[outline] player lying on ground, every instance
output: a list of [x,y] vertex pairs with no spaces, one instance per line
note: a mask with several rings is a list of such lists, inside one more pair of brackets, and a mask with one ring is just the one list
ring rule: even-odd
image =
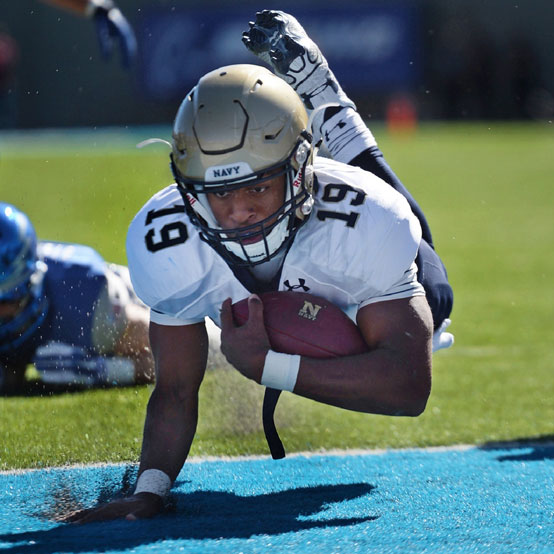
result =
[[154,365],[148,339],[149,310],[134,294],[126,267],[106,263],[97,252],[87,246],[37,240],[34,228],[26,215],[11,204],[0,203],[0,393],[26,392],[25,373],[28,364],[34,362],[44,382],[61,385],[124,385],[154,382]]
[[[221,347],[229,362],[246,377],[264,385],[271,374],[272,386],[324,403],[367,413],[416,416],[423,412],[431,389],[431,356],[435,331],[435,348],[450,346],[453,337],[443,331],[452,307],[452,294],[443,265],[433,248],[429,228],[420,209],[383,160],[374,139],[339,86],[318,49],[292,17],[280,12],[261,12],[243,39],[247,47],[270,64],[281,78],[260,67],[250,65],[226,66],[205,75],[181,104],[174,123],[172,162],[176,182],[151,198],[131,223],[127,239],[127,252],[132,280],[138,295],[151,307],[150,339],[156,364],[156,385],[148,405],[136,494],[77,514],[68,521],[86,522],[119,517],[150,517],[162,509],[163,500],[187,458],[197,425],[198,393],[205,371],[208,346],[204,318],[211,318],[222,326]],[[304,290],[332,301],[356,321],[369,349],[365,354],[323,360],[272,353],[263,322],[263,307],[255,292],[295,289],[301,282]],[[249,296],[249,320],[241,328],[234,325],[230,304]],[[314,155],[314,146],[320,139],[334,160]]]

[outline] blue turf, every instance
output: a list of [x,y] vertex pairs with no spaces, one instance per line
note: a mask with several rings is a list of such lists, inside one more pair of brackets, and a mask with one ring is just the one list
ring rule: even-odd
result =
[[327,554],[333,552],[554,552],[554,445],[539,446],[437,451],[416,450],[345,456],[290,457],[279,461],[268,459],[187,463],[173,491],[174,511],[151,520],[139,522],[111,522],[81,526],[57,524],[47,518],[80,504],[90,505],[133,478],[125,466],[54,470],[0,475],[0,553],[56,553],[131,552],[140,554],[168,552],[291,552]]

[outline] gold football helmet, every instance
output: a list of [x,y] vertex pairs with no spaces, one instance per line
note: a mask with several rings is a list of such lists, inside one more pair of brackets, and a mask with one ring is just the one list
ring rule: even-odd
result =
[[[171,166],[177,183],[183,195],[187,212],[205,240],[228,261],[234,264],[251,266],[267,261],[286,248],[311,211],[312,205],[313,174],[312,161],[313,155],[312,136],[307,132],[308,117],[302,101],[290,86],[265,68],[254,65],[241,64],[222,67],[203,76],[181,104],[174,123],[171,160]],[[264,220],[240,229],[222,229],[216,220],[207,200],[206,193],[219,193],[257,184],[281,174],[285,176],[285,200],[279,210]]]

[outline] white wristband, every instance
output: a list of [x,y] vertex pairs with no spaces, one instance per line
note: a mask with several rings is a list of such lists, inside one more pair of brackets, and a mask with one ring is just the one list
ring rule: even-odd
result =
[[157,469],[147,469],[141,473],[137,481],[134,493],[135,494],[142,492],[152,493],[163,497],[167,496],[171,487],[171,478],[164,472]]
[[261,384],[267,387],[275,389],[288,391],[292,392],[296,383],[301,359],[300,355],[292,355],[269,350],[266,356],[261,379]]

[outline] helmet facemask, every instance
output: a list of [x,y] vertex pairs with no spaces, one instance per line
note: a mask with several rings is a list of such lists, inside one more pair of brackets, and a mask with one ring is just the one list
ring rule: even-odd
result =
[[[289,245],[298,229],[309,215],[313,204],[312,193],[313,170],[311,164],[311,147],[308,136],[297,143],[289,157],[285,161],[269,167],[260,173],[252,173],[231,179],[211,182],[186,180],[181,176],[172,160],[171,166],[177,183],[182,191],[185,201],[185,206],[193,224],[200,230],[201,237],[213,247],[231,264],[241,266],[253,266],[272,259]],[[242,227],[222,229],[212,211],[207,197],[208,193],[215,194],[253,186],[262,186],[264,182],[284,175],[284,200],[278,209],[263,220]]]
[[[297,231],[311,211],[313,200],[312,136],[306,131],[307,116],[300,100],[288,85],[260,66],[227,66],[208,74],[208,86],[201,81],[183,103],[176,119],[171,166],[176,181],[185,201],[185,206],[193,224],[199,229],[202,239],[209,243],[228,263],[237,266],[254,266],[268,261],[287,248]],[[278,209],[261,221],[235,228],[222,228],[213,213],[207,195],[233,191],[246,187],[263,186],[263,182],[284,176],[284,197]],[[218,97],[211,96],[210,86],[216,89],[225,78],[230,85],[218,90]],[[208,127],[206,121],[211,121],[212,127]]]

